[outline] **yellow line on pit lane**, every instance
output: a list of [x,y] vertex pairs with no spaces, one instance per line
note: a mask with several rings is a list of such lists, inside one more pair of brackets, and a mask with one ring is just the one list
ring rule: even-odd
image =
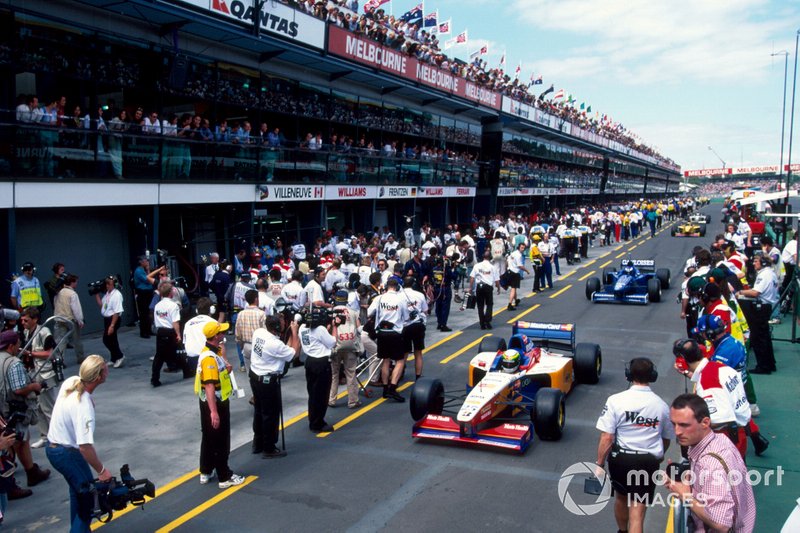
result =
[[596,262],[597,259],[593,259],[593,260],[587,262],[582,265],[581,264],[581,268],[584,268],[589,266]]
[[609,265],[614,260],[609,260],[607,261],[598,267],[599,268],[603,268]]
[[257,479],[257,476],[248,476],[242,484],[231,487],[216,495],[190,511],[172,521],[166,525],[156,530],[156,533],[164,533],[171,532],[187,522],[248,485]]
[[571,271],[566,274],[559,276],[559,278],[557,279],[561,280],[565,279],[575,273],[574,269],[573,271]]
[[611,254],[610,250],[609,252],[606,252],[598,257],[598,259],[604,258],[605,257]]
[[479,338],[451,355],[440,361],[440,364],[446,364],[473,347],[479,344],[483,339],[492,335],[491,333],[483,335]]
[[620,258],[624,256],[628,252],[624,251],[622,252],[616,256],[614,257],[616,258]]
[[[457,337],[463,333],[463,331],[456,331],[447,337],[438,341],[435,343],[425,348],[422,352],[424,354]],[[415,358],[414,357],[413,353],[406,359],[409,361]]]
[[635,245],[628,249],[629,252],[633,250],[634,249],[640,245],[638,244]]
[[589,277],[593,275],[596,271],[592,270],[594,271],[591,271],[580,278],[579,277],[579,281],[582,281]]
[[[380,398],[359,409],[347,417],[338,422],[333,425],[334,429],[338,430],[344,426],[357,419],[376,407],[386,402],[387,398]],[[398,386],[397,391],[401,392],[412,386],[415,383],[410,381]],[[321,432],[316,435],[319,438],[324,438],[332,434],[334,432]]]
[[511,319],[507,321],[507,324],[512,324],[526,315],[541,306],[541,304],[536,304],[527,310],[523,312]]
[[561,289],[555,293],[549,296],[550,299],[556,298],[557,297],[573,286],[570,284]]

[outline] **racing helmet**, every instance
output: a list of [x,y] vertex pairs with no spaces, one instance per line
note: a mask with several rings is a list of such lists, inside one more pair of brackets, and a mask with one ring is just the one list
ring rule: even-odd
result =
[[518,371],[520,364],[521,357],[519,351],[512,349],[508,349],[503,352],[500,363],[500,370],[504,373],[514,373]]
[[632,274],[634,270],[633,263],[631,260],[626,260],[622,262],[623,272],[627,274]]
[[713,339],[718,335],[725,332],[726,328],[725,324],[721,318],[716,315],[710,314],[705,314],[698,318],[696,329],[699,334],[704,336],[709,339]]

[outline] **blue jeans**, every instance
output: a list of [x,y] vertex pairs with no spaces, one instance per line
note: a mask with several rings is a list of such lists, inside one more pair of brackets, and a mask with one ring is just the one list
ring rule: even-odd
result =
[[91,513],[94,501],[91,490],[94,478],[89,465],[83,457],[78,449],[60,446],[55,448],[47,446],[45,450],[48,458],[53,467],[64,476],[69,486],[70,498],[70,507],[71,533],[90,533]]
[[[240,366],[243,367],[245,366],[244,356],[242,347],[237,341],[236,345],[238,358],[239,358]],[[239,311],[235,311],[231,316],[231,327],[230,325],[231,330],[235,331],[236,323],[238,317]]]

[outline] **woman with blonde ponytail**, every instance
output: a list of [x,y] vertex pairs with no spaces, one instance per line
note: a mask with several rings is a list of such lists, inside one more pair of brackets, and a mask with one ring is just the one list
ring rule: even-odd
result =
[[82,363],[79,370],[79,375],[68,378],[62,385],[54,407],[48,435],[49,446],[45,449],[47,456],[54,468],[64,476],[69,486],[70,498],[70,533],[89,533],[94,496],[88,490],[95,478],[92,472],[93,468],[99,481],[110,481],[111,475],[100,460],[94,448],[95,415],[92,394],[97,387],[106,381],[108,374],[108,365],[100,355],[90,355]]

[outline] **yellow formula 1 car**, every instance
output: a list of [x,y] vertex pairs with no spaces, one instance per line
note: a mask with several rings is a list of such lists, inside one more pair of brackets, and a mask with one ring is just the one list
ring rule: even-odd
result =
[[674,237],[703,237],[706,233],[706,224],[684,220],[674,227],[671,231],[671,235]]

